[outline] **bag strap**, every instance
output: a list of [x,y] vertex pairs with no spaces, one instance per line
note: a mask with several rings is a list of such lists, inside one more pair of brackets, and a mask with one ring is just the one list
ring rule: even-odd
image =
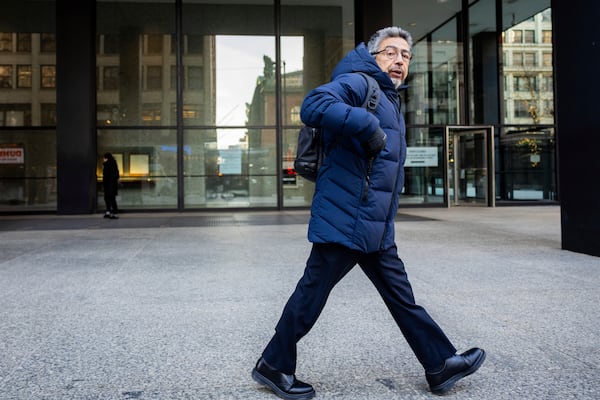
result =
[[374,112],[377,107],[379,103],[379,99],[380,93],[379,86],[375,79],[363,72],[357,72],[365,78],[367,82],[368,86],[367,96],[365,100],[362,105],[362,107],[367,109],[370,112]]

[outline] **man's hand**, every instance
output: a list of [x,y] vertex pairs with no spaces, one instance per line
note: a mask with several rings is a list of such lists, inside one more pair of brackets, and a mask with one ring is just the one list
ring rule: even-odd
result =
[[387,136],[383,130],[379,126],[374,134],[366,141],[360,144],[361,145],[366,154],[370,158],[375,157],[380,151],[384,149],[386,144]]

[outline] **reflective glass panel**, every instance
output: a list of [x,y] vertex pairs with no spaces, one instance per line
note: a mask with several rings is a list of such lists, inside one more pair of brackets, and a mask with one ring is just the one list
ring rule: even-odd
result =
[[[554,124],[554,106],[552,54],[553,50],[551,40],[552,25],[551,20],[551,8],[546,8],[536,13],[532,16],[518,15],[519,19],[513,13],[514,25],[510,25],[503,33],[502,49],[504,55],[503,78],[504,86],[503,91],[504,105],[503,120],[505,124]],[[538,35],[530,35],[532,39],[525,42],[523,34],[528,31],[540,32]],[[549,6],[549,1],[537,1],[536,7]]]
[[502,81],[502,121],[507,125],[501,131],[497,153],[498,170],[496,174],[496,190],[499,201],[556,201],[556,166],[554,123],[554,78],[552,62],[552,29],[550,0],[533,0],[525,3],[502,2],[502,21],[503,27],[501,49],[503,56]]
[[175,130],[171,130],[99,129],[98,134],[98,153],[97,166],[98,188],[98,208],[102,209],[104,203],[102,185],[102,155],[106,152],[112,153],[119,167],[120,177],[120,185],[117,200],[119,208],[171,208],[177,206],[177,158],[176,135]]
[[[184,114],[183,118],[185,126],[245,126],[247,121],[247,107],[251,102],[257,88],[257,79],[272,71],[275,58],[275,46],[273,2],[269,0],[231,1],[184,0],[182,13],[183,19],[183,66],[182,77]],[[267,121],[263,118],[261,124]]]
[[469,53],[470,63],[468,107],[469,117],[467,121],[471,124],[494,124],[499,123],[499,99],[500,93],[498,75],[498,34],[496,30],[496,17],[495,6],[496,0],[480,0],[469,8]]
[[48,211],[56,209],[56,130],[36,130],[28,129],[4,131],[0,129],[0,211],[11,211],[30,210]]
[[407,130],[408,145],[407,150],[407,158],[405,164],[405,186],[401,200],[401,204],[417,204],[444,203],[444,164],[443,160],[444,138],[445,130],[441,127],[414,127]]
[[28,210],[51,211],[56,209],[56,117],[56,74],[55,1],[31,2],[24,2],[20,0],[3,0],[0,16],[0,211],[17,211]]
[[176,65],[176,59],[171,47],[174,42],[175,24],[175,0],[169,0],[140,2],[122,1],[107,1],[99,0],[97,4],[97,118],[98,126],[126,126],[147,125],[172,126],[176,125],[175,114],[170,112],[175,103],[176,91],[169,84],[173,70],[171,67]]
[[501,133],[498,151],[502,168],[497,174],[497,185],[496,192],[500,200],[518,201],[557,200],[556,175],[555,136],[553,127],[527,126],[505,127]]
[[281,147],[281,182],[283,193],[283,203],[285,207],[309,206],[311,202],[314,189],[314,184],[295,175],[293,164],[297,149],[297,135],[301,124],[300,109],[305,95],[315,87],[329,81],[334,68],[347,52],[354,48],[354,1],[340,1],[300,2],[284,0],[281,3],[282,32],[281,43],[281,120],[283,125]]
[[273,207],[277,206],[276,138],[275,45],[273,1],[224,2],[185,0],[183,4],[183,82],[184,162],[184,204],[186,208]]
[[462,74],[463,69],[463,46],[457,42],[457,24],[456,19],[452,19],[431,34],[431,82],[430,123],[439,124],[458,124],[461,120],[461,108],[460,101],[464,78]]
[[[201,208],[275,207],[277,203],[277,173],[275,163],[276,158],[275,129],[263,129],[229,128],[211,129],[185,129],[184,162],[184,180],[185,194],[184,201],[187,208]],[[217,138],[231,137],[242,137],[245,139],[221,148]]]

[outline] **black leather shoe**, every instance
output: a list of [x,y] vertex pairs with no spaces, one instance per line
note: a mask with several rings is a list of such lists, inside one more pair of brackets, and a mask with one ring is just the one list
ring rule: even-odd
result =
[[445,360],[444,368],[434,373],[426,373],[426,378],[432,392],[436,394],[442,394],[452,388],[457,381],[475,372],[484,362],[486,356],[484,349],[473,348],[461,354],[453,356]]
[[277,396],[287,400],[297,400],[310,399],[315,396],[315,392],[312,386],[296,379],[295,375],[290,375],[284,374],[269,366],[261,356],[252,372],[252,376],[255,381],[270,388]]

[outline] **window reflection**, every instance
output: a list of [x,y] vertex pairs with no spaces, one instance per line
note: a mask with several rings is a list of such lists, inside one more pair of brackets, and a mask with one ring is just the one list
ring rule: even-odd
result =
[[[2,156],[0,162],[0,210],[5,211],[25,210],[46,211],[56,210],[57,189],[56,180],[56,136],[54,128],[56,124],[55,63],[55,55],[56,47],[53,18],[47,17],[54,14],[54,2],[15,2],[2,2],[3,7],[0,20],[4,30],[0,35],[0,128],[11,127],[7,130],[0,130],[0,152]],[[16,30],[24,31],[24,25],[34,29],[28,32],[9,32],[10,27],[20,27]]]
[[12,78],[12,66],[10,65],[0,65],[0,88],[11,88],[13,87]]
[[121,177],[119,193],[121,198],[119,204],[122,208],[155,208],[174,207],[177,203],[177,157],[176,134],[174,130],[98,130],[98,146],[97,173],[99,186],[98,198],[99,204],[102,204],[102,159],[100,155],[110,151],[118,162]]
[[31,65],[17,65],[17,88],[32,88],[32,70]]
[[[457,20],[454,18],[432,33],[430,42],[423,41],[415,45],[413,51],[415,55],[409,76],[411,80],[411,85],[408,91],[408,97],[414,105],[405,107],[406,118],[409,123],[457,124],[460,120],[460,92],[463,84],[461,71],[463,70],[462,55],[462,46],[457,40]],[[431,63],[426,62],[430,51],[431,57]]]
[[[284,130],[282,142],[277,136],[277,123],[298,127],[300,104],[308,90],[326,81],[335,65],[352,42],[352,26],[344,24],[345,19],[352,22],[352,7],[287,5],[282,1],[282,14],[289,20],[284,29],[290,29],[281,37],[281,63],[276,65],[273,1],[263,0],[215,6],[201,1],[183,0],[182,37],[175,36],[173,1],[139,3],[119,2],[98,2],[97,70],[98,78],[97,108],[99,126],[139,128],[152,125],[173,128],[183,120],[183,164],[184,184],[183,191],[185,207],[242,205],[273,206],[278,204],[277,195],[282,171],[289,164],[290,154],[295,151],[297,128]],[[285,179],[286,199],[296,199],[293,205],[309,204],[312,186],[292,185]],[[304,70],[304,51],[310,48],[312,61],[309,71]],[[184,101],[179,105],[177,94],[180,87]],[[275,84],[277,75],[281,77],[280,85]],[[305,27],[310,21],[311,29]]]
[[12,33],[6,32],[0,32],[0,52],[12,52],[12,42],[13,44],[12,37]]
[[[276,150],[274,129],[257,129],[247,130],[243,128],[235,129],[196,129],[186,129],[185,140],[187,150],[184,157],[185,207],[272,207],[276,205],[276,181],[275,154]],[[228,135],[239,137],[251,136],[263,139],[254,145],[246,141],[239,141],[226,147],[219,146],[215,138]]]
[[[509,28],[503,34],[505,38],[510,38],[503,43],[503,51],[506,55],[503,71],[504,75],[504,104],[505,108],[504,123],[509,124],[519,123],[528,124],[554,124],[553,89],[552,53],[551,34],[551,10],[547,9]],[[534,31],[542,32],[541,37],[536,38]]]
[[53,33],[41,33],[40,38],[40,48],[41,52],[46,53],[55,53],[56,51],[56,35]]
[[[246,107],[256,101],[258,96],[269,96],[266,92],[270,92],[270,102],[274,100],[274,78],[275,40],[273,36],[239,36],[217,35],[216,40],[216,126],[238,126],[245,125],[247,121]],[[275,108],[265,106],[263,112],[253,114],[250,123],[254,125],[275,124]],[[218,147],[225,147],[236,142],[240,139],[230,134],[218,138]],[[255,93],[260,89],[262,93]]]
[[176,60],[171,48],[174,42],[175,22],[175,2],[171,0],[154,2],[111,2],[99,1],[97,7],[97,55],[96,60],[98,77],[97,104],[97,120],[99,126],[129,126],[150,125],[173,126],[177,124],[176,119],[171,119],[170,108],[176,97],[176,87],[168,87]]
[[53,65],[42,65],[40,68],[41,80],[40,78],[41,84],[41,88],[47,89],[56,87],[56,67]]
[[24,53],[31,52],[31,45],[32,37],[31,33],[17,33],[17,52],[22,52]]

